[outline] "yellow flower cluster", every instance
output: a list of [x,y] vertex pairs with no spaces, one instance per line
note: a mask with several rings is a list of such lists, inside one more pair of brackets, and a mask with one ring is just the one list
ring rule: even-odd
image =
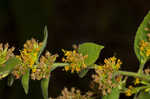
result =
[[104,60],[104,64],[105,62],[104,66],[107,67],[111,67],[115,70],[119,70],[120,67],[122,63],[119,58],[118,60],[116,57],[111,57],[109,58]]
[[79,72],[83,69],[85,69],[87,67],[85,63],[85,59],[89,56],[85,55],[84,57],[82,54],[77,53],[77,51],[75,50],[71,51],[67,51],[63,50],[63,51],[65,55],[64,59],[63,57],[62,60],[63,62],[71,64],[66,66],[65,65],[65,69],[66,71],[71,70],[71,72],[75,72],[73,71]]
[[134,82],[134,85],[136,85],[140,83],[140,79],[138,78],[136,78]]
[[140,44],[140,55],[144,57],[149,57],[150,55],[150,42],[149,42],[142,40],[141,39],[139,46]]
[[18,57],[22,62],[22,63],[15,67],[14,71],[12,73],[17,79],[21,77],[20,76],[24,74],[26,72],[27,68],[28,68],[32,69],[34,64],[36,61],[38,57],[38,54],[42,45],[42,43],[40,43],[36,42],[36,40],[32,38],[31,40],[27,40],[25,44],[24,43],[24,48],[25,49],[21,50],[20,54],[21,52],[21,55],[15,57]]
[[130,85],[126,91],[125,92],[126,96],[131,96],[133,93],[132,89],[133,91],[133,86]]
[[[93,85],[98,85],[98,88],[97,89],[101,91],[103,95],[107,95],[106,94],[111,92],[111,89],[117,86],[118,86],[119,82],[121,81],[122,77],[121,75],[117,75],[114,77],[113,75],[115,72],[116,71],[120,68],[120,66],[122,63],[119,58],[117,61],[117,58],[113,57],[110,58],[104,60],[104,62],[105,64],[101,66],[96,66],[95,68],[96,74],[92,76],[94,80]],[[95,86],[94,87],[95,89]]]
[[50,74],[50,71],[54,62],[55,62],[56,58],[58,55],[52,55],[48,52],[46,52],[45,56],[41,56],[39,64],[38,64],[33,68],[32,69],[31,77],[33,80],[38,79],[36,80],[41,80],[43,78],[48,78]]

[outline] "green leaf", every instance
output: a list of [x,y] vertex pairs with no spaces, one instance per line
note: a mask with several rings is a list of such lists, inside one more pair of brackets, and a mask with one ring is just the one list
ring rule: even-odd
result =
[[9,74],[14,67],[21,62],[20,61],[20,60],[15,57],[8,59],[8,61],[4,64],[0,66],[0,79],[4,78],[9,75]]
[[0,74],[2,72],[11,71],[16,65],[20,63],[20,60],[18,58],[14,57],[9,59],[8,60],[5,64],[4,64],[0,66]]
[[46,25],[44,28],[44,38],[42,44],[42,46],[38,55],[38,59],[37,59],[36,63],[38,63],[39,58],[42,53],[46,47],[47,43],[48,35],[48,30]]
[[140,93],[137,99],[150,99],[150,94],[146,92],[142,92],[144,91],[140,92]]
[[13,75],[9,75],[11,76],[8,76],[8,82],[7,84],[10,88],[12,86],[14,82],[14,78]]
[[49,81],[50,78],[47,79],[45,78],[41,80],[41,84],[42,92],[44,99],[48,99],[48,93]]
[[136,33],[135,39],[134,42],[134,50],[136,55],[138,59],[141,64],[145,63],[148,59],[148,57],[144,57],[140,54],[140,50],[139,45],[141,40],[148,41],[148,39],[147,35],[149,32],[144,29],[146,28],[150,28],[150,11],[145,17],[143,21],[140,25]]
[[104,96],[102,96],[102,99],[119,99],[120,93],[120,92],[119,88],[113,88],[110,94],[108,94]]
[[30,69],[28,69],[24,75],[22,77],[22,85],[26,94],[28,94],[29,86],[29,79],[30,73]]
[[57,68],[58,67],[63,67],[69,64],[67,63],[54,63],[52,66],[51,70],[49,71],[51,72]]
[[84,69],[80,72],[78,73],[80,74],[78,74],[80,78],[82,78],[88,73],[88,69]]
[[98,58],[101,50],[105,47],[97,44],[93,43],[86,42],[88,43],[86,43],[80,44],[79,47],[78,52],[83,54],[84,55],[88,55],[88,58],[85,59],[85,64],[89,66],[90,65],[94,64]]

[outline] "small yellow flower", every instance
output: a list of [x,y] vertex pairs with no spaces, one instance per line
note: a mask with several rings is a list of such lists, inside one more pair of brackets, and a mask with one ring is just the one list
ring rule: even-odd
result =
[[78,67],[76,67],[76,71],[79,72],[80,70],[80,68]]
[[33,68],[32,71],[34,74],[36,72],[36,68]]
[[147,49],[146,51],[146,55],[147,57],[150,56],[150,49]]
[[136,85],[140,83],[140,79],[138,78],[136,78],[134,82],[134,85]]
[[104,68],[101,66],[96,67],[99,69],[97,70],[102,70]]
[[127,89],[125,92],[126,96],[131,96],[132,94],[132,93],[131,89]]
[[65,71],[68,71],[69,70],[69,66],[67,66],[69,65],[65,66]]

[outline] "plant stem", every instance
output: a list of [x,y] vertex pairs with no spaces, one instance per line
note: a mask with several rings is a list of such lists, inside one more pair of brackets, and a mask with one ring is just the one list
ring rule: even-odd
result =
[[132,72],[122,71],[118,71],[118,73],[124,75],[129,76],[142,78],[146,80],[150,81],[150,76],[149,76],[142,74]]
[[145,63],[146,62],[141,62],[140,66],[139,67],[138,73],[141,74],[143,74],[143,70]]

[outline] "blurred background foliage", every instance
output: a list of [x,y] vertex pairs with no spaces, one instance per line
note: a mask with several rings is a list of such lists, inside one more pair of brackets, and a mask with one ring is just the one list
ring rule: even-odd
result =
[[[122,70],[123,69],[131,71],[136,71],[138,68],[138,62],[133,50],[133,46],[134,38],[137,28],[143,19],[146,14],[150,9],[150,0],[0,0],[0,42],[9,42],[11,45],[21,49],[24,42],[32,37],[33,37],[41,41],[43,36],[42,33],[45,24],[48,26],[49,34],[47,50],[49,50],[53,53],[58,53],[62,56],[61,48],[70,49],[73,44],[79,44],[83,42],[93,42],[104,45],[105,47],[101,54],[100,59],[96,62],[98,63],[102,62],[104,58],[106,58],[115,55],[120,58],[123,62]],[[55,97],[59,95],[61,90],[65,86],[69,87],[74,86],[84,91],[88,91],[89,81],[91,74],[89,73],[85,78],[81,79],[76,75],[73,75],[69,73],[66,73],[60,69],[56,69],[52,74],[49,90],[49,96]],[[11,87],[7,87],[7,79],[5,79],[0,81],[0,99],[42,99],[42,96],[40,88],[40,82],[36,81],[31,81],[30,86],[30,93],[26,96],[23,91],[23,89],[19,80],[15,81],[15,84]]]

